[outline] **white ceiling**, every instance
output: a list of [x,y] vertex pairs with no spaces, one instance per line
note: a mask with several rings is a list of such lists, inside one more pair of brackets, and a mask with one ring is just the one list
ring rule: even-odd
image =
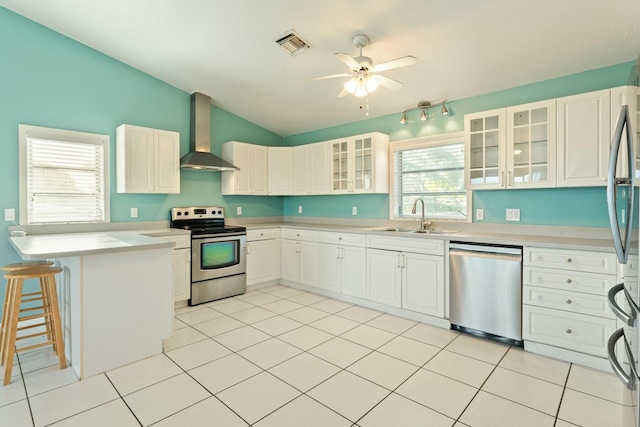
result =
[[[358,55],[351,38],[360,33],[368,35],[372,43],[362,52],[378,63],[408,55],[417,57],[417,65],[386,71],[383,75],[404,82],[404,87],[398,93],[381,87],[369,96],[370,118],[399,112],[424,100],[434,101],[459,99],[525,84],[634,60],[640,51],[640,0],[317,0],[0,0],[0,5],[188,92],[199,91],[211,96],[214,104],[280,135],[285,136],[366,119],[359,107],[362,99],[352,96],[336,98],[346,78],[307,82],[308,78],[348,71],[347,67],[332,55],[337,52]],[[314,47],[294,58],[289,55],[273,41],[293,28]]]

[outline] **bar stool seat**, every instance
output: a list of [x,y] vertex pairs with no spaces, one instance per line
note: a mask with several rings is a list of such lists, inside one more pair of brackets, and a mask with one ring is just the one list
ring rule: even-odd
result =
[[[10,270],[5,272],[4,276],[7,280],[3,320],[0,331],[0,364],[5,365],[4,378],[4,385],[10,384],[14,353],[20,352],[52,344],[54,352],[58,355],[61,369],[66,368],[66,361],[55,279],[55,275],[61,272],[62,267],[40,266],[9,267]],[[25,298],[23,297],[39,293],[22,294],[23,280],[33,278],[40,279],[41,297]],[[46,335],[46,341],[16,349],[16,341],[36,337]],[[45,327],[45,332],[39,332],[18,336],[16,333],[39,327]],[[41,300],[42,305],[21,307],[21,304]],[[18,323],[33,320],[42,318],[42,323],[23,325]]]

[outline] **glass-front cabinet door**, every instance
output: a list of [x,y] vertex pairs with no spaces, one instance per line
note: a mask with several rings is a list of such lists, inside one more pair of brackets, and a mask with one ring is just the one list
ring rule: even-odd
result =
[[465,181],[467,189],[482,189],[503,188],[505,181],[505,167],[504,160],[505,140],[504,135],[505,123],[505,109],[501,109],[465,115],[465,164]]
[[556,150],[555,99],[507,108],[507,148],[506,152],[507,160],[507,174],[505,184],[507,188],[529,188],[552,187],[556,186]]
[[342,191],[347,192],[349,189],[348,151],[349,141],[345,139],[343,140],[337,140],[332,142],[332,192],[340,192]]
[[353,186],[352,190],[357,191],[365,190],[366,191],[371,189],[371,185],[373,173],[372,162],[373,155],[372,138],[368,135],[367,137],[357,138],[354,141],[354,169]]

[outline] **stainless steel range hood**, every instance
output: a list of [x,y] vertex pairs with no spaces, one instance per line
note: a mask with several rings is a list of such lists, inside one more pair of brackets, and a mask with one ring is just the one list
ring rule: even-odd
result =
[[202,93],[194,92],[191,97],[190,152],[181,158],[179,167],[192,169],[214,171],[230,171],[239,170],[239,168],[217,156],[211,153],[211,101],[210,97]]

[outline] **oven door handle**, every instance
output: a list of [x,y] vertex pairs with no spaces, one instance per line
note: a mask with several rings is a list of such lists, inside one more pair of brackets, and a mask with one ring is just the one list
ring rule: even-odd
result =
[[[624,283],[620,283],[609,290],[608,295],[608,304],[611,309],[617,317],[621,320],[628,326],[633,327],[636,323],[636,314],[634,309],[633,311],[633,303],[631,302],[627,293],[624,289]],[[616,295],[623,290],[625,297],[629,303],[632,313],[630,314],[626,312],[620,307],[616,301]]]
[[623,338],[625,351],[629,359],[630,365],[632,368],[632,373],[634,373],[633,364],[635,363],[633,359],[629,345],[624,337],[624,331],[621,327],[610,336],[607,347],[608,358],[614,372],[628,390],[634,390],[636,387],[636,382],[634,378],[625,372],[615,354],[615,347],[619,339]]
[[224,239],[228,237],[246,236],[246,232],[235,232],[231,233],[222,233],[204,234],[192,235],[192,240],[194,241],[198,240],[219,239]]

